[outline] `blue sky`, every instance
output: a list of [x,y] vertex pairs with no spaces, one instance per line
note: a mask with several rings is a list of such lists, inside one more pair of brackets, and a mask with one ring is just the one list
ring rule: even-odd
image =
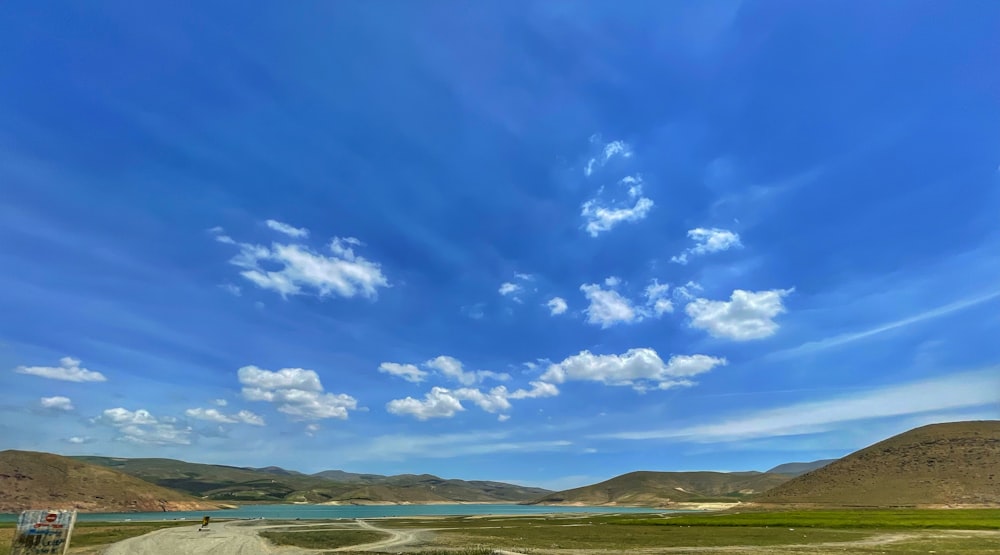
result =
[[836,457],[916,425],[939,421],[1000,418],[1000,77],[1000,6],[991,2],[780,3],[443,2],[252,2],[236,12],[223,3],[187,7],[128,2],[52,6],[14,1],[0,23],[0,446],[62,453],[174,457],[198,462],[499,479],[558,488],[588,483],[633,470],[762,470],[781,462]]

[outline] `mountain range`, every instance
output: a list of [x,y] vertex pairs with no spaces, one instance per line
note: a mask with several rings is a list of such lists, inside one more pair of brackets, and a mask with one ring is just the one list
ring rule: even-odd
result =
[[171,459],[88,456],[66,457],[52,454],[23,451],[0,451],[0,512],[13,512],[29,508],[73,508],[90,512],[205,510],[247,503],[405,504],[458,503],[503,503],[670,507],[686,503],[737,502],[761,505],[886,507],[891,506],[1000,506],[1000,421],[976,421],[930,425],[905,432],[837,460],[785,463],[765,472],[632,472],[592,485],[559,492],[499,482],[447,479],[427,474],[378,475],[329,470],[310,475],[273,466],[258,468],[193,463]]

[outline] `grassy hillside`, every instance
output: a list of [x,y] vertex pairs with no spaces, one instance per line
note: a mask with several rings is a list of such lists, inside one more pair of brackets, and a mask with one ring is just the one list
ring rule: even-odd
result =
[[8,450],[0,452],[0,512],[17,512],[31,508],[74,509],[86,512],[106,512],[184,510],[206,510],[222,508],[219,503],[209,503],[179,492],[164,488],[114,470],[47,453]]
[[786,475],[751,472],[728,473],[712,472],[661,472],[642,471],[625,474],[597,484],[554,493],[535,500],[533,504],[627,505],[646,506],[661,506],[676,503],[712,500],[737,500],[772,488],[791,479]]
[[310,476],[272,466],[260,469],[192,463],[169,459],[128,459],[104,457],[75,457],[80,460],[113,468],[155,484],[180,490],[203,498],[227,502],[278,503],[298,502],[321,503],[355,503],[360,504],[395,503],[498,502],[519,502],[533,499],[550,492],[544,490],[494,482],[473,482],[443,479],[432,475],[410,475],[386,476],[329,471]]
[[779,465],[767,471],[769,473],[785,474],[793,476],[797,476],[825,466],[837,460],[838,459],[824,459],[810,462],[792,462]]
[[890,438],[794,479],[759,496],[755,500],[763,503],[874,507],[948,505],[1000,505],[1000,421],[977,421],[939,424],[921,427]]

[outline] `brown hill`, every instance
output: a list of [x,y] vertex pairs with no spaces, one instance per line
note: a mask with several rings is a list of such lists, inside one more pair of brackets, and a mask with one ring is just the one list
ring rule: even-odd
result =
[[100,467],[53,454],[25,451],[8,450],[0,452],[0,512],[17,512],[28,509],[76,509],[82,512],[116,512],[188,510],[207,510],[223,508],[220,504],[205,502],[182,493],[154,485],[139,479],[108,468]]
[[747,496],[767,490],[785,482],[791,478],[787,475],[750,472],[723,473],[719,472],[662,472],[640,471],[622,475],[600,483],[550,494],[531,503],[536,504],[610,505],[641,506],[668,506],[675,503],[714,501],[737,501]]
[[1000,505],[1000,421],[976,421],[937,424],[921,427],[887,439],[794,479],[759,496],[754,500],[761,503],[883,507],[890,506],[991,505]]
[[309,475],[274,467],[260,469],[195,463],[169,459],[150,458],[132,459],[92,456],[80,456],[73,459],[114,469],[151,483],[208,499],[232,503],[323,503],[368,504],[469,502],[495,503],[528,501],[550,492],[542,489],[495,482],[444,479],[431,475],[407,475],[387,476],[330,471]]

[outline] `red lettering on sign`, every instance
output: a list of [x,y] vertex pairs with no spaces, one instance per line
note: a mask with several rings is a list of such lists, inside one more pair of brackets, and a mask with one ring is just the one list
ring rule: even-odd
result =
[[49,513],[45,518],[46,521],[50,523],[55,521],[57,519],[57,515],[54,513]]

